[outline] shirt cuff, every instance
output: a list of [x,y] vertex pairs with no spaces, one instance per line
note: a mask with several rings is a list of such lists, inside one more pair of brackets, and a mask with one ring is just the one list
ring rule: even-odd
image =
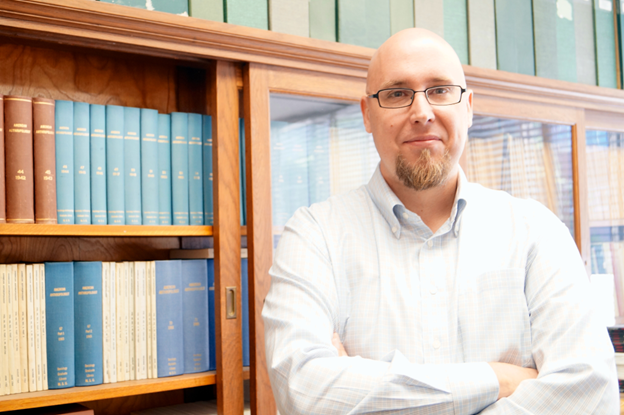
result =
[[489,364],[485,363],[466,363],[454,365],[449,372],[448,377],[448,381],[453,397],[453,401],[455,414],[475,414],[497,401],[499,390],[499,383],[495,373]]

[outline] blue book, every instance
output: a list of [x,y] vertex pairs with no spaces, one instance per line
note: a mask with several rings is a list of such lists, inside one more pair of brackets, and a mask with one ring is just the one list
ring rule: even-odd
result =
[[188,113],[171,113],[171,152],[172,174],[172,191],[173,225],[189,225],[189,194],[188,171]]
[[183,297],[184,357],[185,373],[207,372],[209,365],[209,334],[208,317],[210,312],[208,306],[208,293],[207,260],[185,260],[181,262]]
[[55,155],[57,183],[57,216],[58,224],[75,224],[74,211],[74,159],[73,150],[74,146],[73,139],[73,101],[56,100],[55,107]]
[[105,133],[106,121],[106,108],[102,105],[90,104],[90,154],[91,170],[90,174],[91,182],[91,224],[107,224],[106,178],[106,137]]
[[188,151],[189,195],[189,203],[190,225],[204,225],[203,188],[203,169],[202,164],[203,154],[201,150],[202,146],[202,116],[199,114],[188,114],[188,119],[189,123],[188,128]]
[[125,225],[124,179],[124,142],[123,138],[124,126],[124,107],[112,105],[106,105],[106,173],[107,195],[107,218],[108,224],[115,225]]
[[246,192],[246,176],[245,153],[245,132],[244,119],[240,118],[239,121],[239,145],[240,167],[240,208],[241,226],[246,226],[246,202],[245,198]]
[[75,352],[74,329],[74,266],[72,262],[46,262],[45,267],[46,315],[46,335],[48,374],[48,389],[61,389],[75,386]]
[[184,357],[183,302],[182,294],[181,265],[181,260],[172,260],[170,261],[155,261],[156,305],[157,349],[157,377],[165,377],[183,374],[185,370]]
[[172,219],[171,183],[171,146],[170,142],[171,132],[171,118],[169,114],[158,114],[158,167],[159,171],[158,178],[158,190],[159,200],[158,204],[159,214],[159,225],[172,225]]
[[103,383],[103,349],[102,316],[102,262],[74,262],[74,308],[75,316],[74,320],[75,330],[75,366],[76,370],[75,379],[76,386],[89,386]]
[[145,225],[159,225],[158,212],[159,197],[158,168],[158,111],[151,109],[141,109],[141,183],[142,223]]
[[208,305],[209,309],[208,313],[209,335],[209,370],[216,370],[216,334],[215,311],[215,294],[214,263],[214,259],[207,259],[207,273],[208,295]]
[[211,226],[214,224],[213,191],[212,153],[212,127],[211,116],[205,115],[203,117],[203,127],[202,131],[203,135],[203,189],[204,215],[204,224]]
[[249,300],[248,277],[248,258],[242,258],[241,263],[241,291],[242,313],[242,340],[243,362],[243,366],[250,366],[250,342],[249,319]]
[[74,153],[74,198],[75,224],[91,224],[90,160],[90,111],[89,104],[80,102],[74,102],[74,127],[73,131]]
[[142,225],[141,193],[141,161],[140,138],[140,119],[141,113],[139,108],[124,107],[124,173],[125,171],[124,184],[125,219],[126,225]]

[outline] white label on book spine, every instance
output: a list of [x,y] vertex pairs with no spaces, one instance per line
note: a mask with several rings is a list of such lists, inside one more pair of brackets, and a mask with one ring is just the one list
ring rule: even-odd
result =
[[110,383],[110,336],[110,301],[109,262],[102,262],[102,330],[103,364],[103,383]]
[[41,361],[43,390],[48,390],[47,354],[47,344],[46,311],[46,305],[45,264],[39,264],[40,288],[40,298],[39,296],[41,311]]
[[43,389],[42,379],[41,356],[41,323],[40,290],[40,281],[39,273],[34,273],[32,266],[29,266],[29,272],[33,272],[34,310],[35,348],[35,356],[36,362],[37,390],[40,391]]
[[35,332],[35,323],[34,318],[35,314],[33,278],[33,272],[26,272],[27,304],[28,349],[28,362],[29,384],[29,391],[33,392],[37,391],[36,355]]

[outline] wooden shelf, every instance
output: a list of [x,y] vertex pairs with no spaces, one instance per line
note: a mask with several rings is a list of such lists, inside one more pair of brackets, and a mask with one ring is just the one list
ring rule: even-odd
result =
[[9,395],[0,397],[0,405],[1,411],[5,411],[32,408],[98,400],[174,390],[216,384],[216,371],[191,374],[187,374],[179,376],[135,381],[130,381],[85,387],[79,387]]
[[144,237],[161,236],[213,236],[213,231],[212,226],[153,226],[131,225],[122,226],[108,225],[54,225],[32,224],[0,224],[0,235],[39,236],[108,236],[112,237],[129,236],[140,236]]

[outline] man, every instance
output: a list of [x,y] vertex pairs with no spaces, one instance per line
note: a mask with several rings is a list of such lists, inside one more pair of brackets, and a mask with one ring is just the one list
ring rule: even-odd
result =
[[458,164],[472,120],[473,93],[466,89],[465,78],[457,55],[443,39],[423,29],[408,29],[393,36],[373,55],[367,78],[367,92],[360,102],[366,129],[372,133],[381,161],[368,186],[297,211],[284,230],[271,271],[272,285],[264,307],[268,367],[275,397],[281,414],[368,414],[372,413],[483,414],[613,414],[620,412],[613,352],[605,328],[596,322],[587,300],[588,280],[579,253],[565,225],[538,202],[518,199],[468,182]]

